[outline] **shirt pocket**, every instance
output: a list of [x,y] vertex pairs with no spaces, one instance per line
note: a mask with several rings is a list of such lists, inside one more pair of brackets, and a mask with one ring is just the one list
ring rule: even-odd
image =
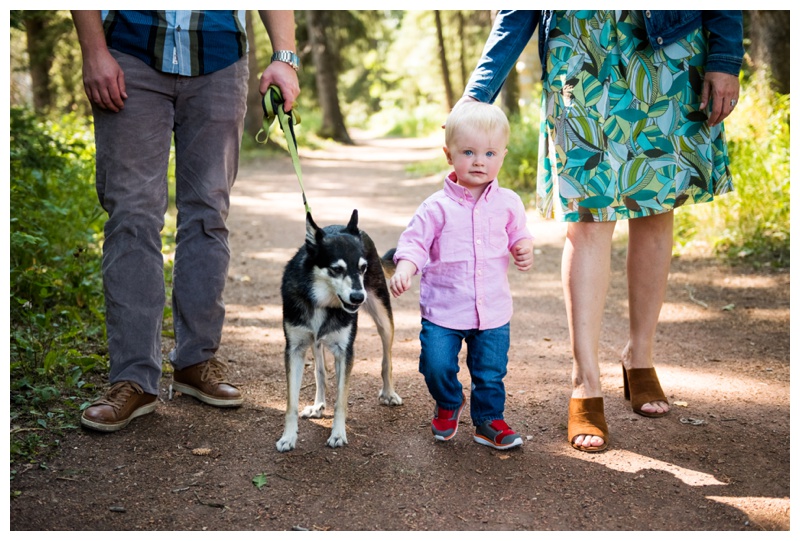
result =
[[508,250],[509,237],[506,228],[506,221],[504,217],[490,217],[488,220],[488,234],[486,235],[489,245],[495,250],[505,252]]
[[439,258],[442,263],[450,263],[465,262],[474,259],[474,251],[472,235],[461,231],[457,231],[446,227],[442,232],[438,240]]

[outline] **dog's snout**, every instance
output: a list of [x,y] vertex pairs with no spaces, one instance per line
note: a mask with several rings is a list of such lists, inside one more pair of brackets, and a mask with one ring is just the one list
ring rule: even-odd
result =
[[365,295],[363,291],[354,291],[350,293],[350,303],[355,304],[362,304],[365,300]]

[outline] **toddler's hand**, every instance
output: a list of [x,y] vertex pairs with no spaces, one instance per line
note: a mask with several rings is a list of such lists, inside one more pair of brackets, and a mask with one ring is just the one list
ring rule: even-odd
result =
[[392,294],[395,298],[399,297],[399,296],[410,288],[411,278],[409,275],[403,272],[397,272],[397,270],[390,280],[389,287]]
[[533,253],[533,243],[531,239],[522,239],[513,246],[511,251],[516,267],[521,271],[527,271],[532,267],[534,258]]
[[395,272],[390,281],[389,286],[390,290],[395,298],[399,296],[410,288],[411,282],[411,277],[416,273],[417,269],[415,264],[408,260],[402,259],[397,261]]

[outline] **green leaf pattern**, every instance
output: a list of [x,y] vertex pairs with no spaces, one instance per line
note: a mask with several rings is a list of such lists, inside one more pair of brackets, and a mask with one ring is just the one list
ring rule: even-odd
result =
[[647,43],[641,11],[582,11],[556,12],[554,37],[548,42],[547,75],[543,83],[542,121],[539,160],[538,207],[545,217],[556,216],[565,221],[612,221],[668,212],[677,206],[712,201],[714,196],[733,190],[724,126],[708,127],[706,113],[699,110],[698,76],[703,77],[706,52],[706,39],[701,29],[694,30],[685,38],[656,51]]

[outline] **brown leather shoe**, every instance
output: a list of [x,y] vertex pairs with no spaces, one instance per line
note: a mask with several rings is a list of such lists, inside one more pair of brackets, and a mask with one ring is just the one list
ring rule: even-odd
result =
[[105,394],[91,405],[85,409],[81,417],[81,425],[94,430],[105,432],[113,432],[121,429],[128,425],[132,419],[153,412],[156,407],[157,396],[145,393],[139,385],[130,381],[121,381],[112,385]]
[[181,370],[174,370],[172,389],[194,397],[203,402],[216,407],[238,407],[244,402],[241,393],[235,386],[226,381],[227,373],[227,365],[213,357],[206,361]]

